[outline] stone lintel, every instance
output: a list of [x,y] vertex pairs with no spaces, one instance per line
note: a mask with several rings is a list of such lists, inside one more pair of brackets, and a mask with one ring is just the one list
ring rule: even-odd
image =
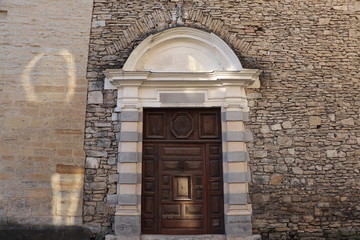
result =
[[188,92],[183,93],[179,93],[173,92],[175,93],[160,93],[160,102],[163,103],[204,103],[205,101],[205,93],[195,93],[197,92],[191,93],[186,93]]

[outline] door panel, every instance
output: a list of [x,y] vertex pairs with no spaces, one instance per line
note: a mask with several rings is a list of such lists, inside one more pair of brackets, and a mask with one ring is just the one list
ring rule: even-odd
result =
[[142,232],[146,234],[195,234],[224,233],[223,198],[223,190],[220,129],[220,109],[144,109],[143,165],[142,188]]

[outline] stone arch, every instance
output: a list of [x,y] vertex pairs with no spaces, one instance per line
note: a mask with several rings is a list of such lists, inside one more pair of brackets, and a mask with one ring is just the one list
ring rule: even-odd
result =
[[185,16],[183,16],[184,23],[180,24],[180,25],[174,22],[174,14],[169,10],[159,9],[138,19],[124,30],[123,31],[123,38],[116,41],[106,47],[106,51],[110,54],[113,55],[129,46],[133,42],[140,38],[141,36],[145,36],[153,32],[159,32],[169,28],[181,26],[185,26],[203,29],[209,32],[216,34],[234,49],[238,50],[240,52],[244,53],[248,52],[252,45],[252,43],[242,38],[240,34],[233,30],[232,27],[226,24],[221,19],[213,18],[209,13],[205,13],[201,10],[195,10],[193,9],[189,10]]

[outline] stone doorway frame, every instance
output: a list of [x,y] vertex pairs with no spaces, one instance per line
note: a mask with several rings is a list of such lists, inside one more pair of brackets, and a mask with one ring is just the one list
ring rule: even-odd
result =
[[141,218],[141,183],[142,169],[141,165],[142,153],[142,108],[192,107],[221,107],[221,121],[223,162],[225,234],[227,239],[241,239],[241,237],[252,236],[252,228],[251,219],[252,211],[248,195],[248,183],[250,182],[249,157],[246,146],[246,142],[252,141],[252,134],[245,130],[244,123],[249,117],[249,110],[246,97],[245,88],[256,88],[260,86],[259,80],[260,70],[254,69],[243,69],[240,62],[229,46],[214,34],[191,28],[182,27],[170,29],[150,36],[141,43],[133,52],[122,69],[109,69],[105,71],[105,89],[118,89],[117,107],[113,111],[118,114],[121,125],[121,130],[119,135],[118,158],[117,168],[119,175],[117,187],[117,201],[114,228],[115,236],[108,235],[107,239],[120,239],[137,240],[141,238],[140,222]]

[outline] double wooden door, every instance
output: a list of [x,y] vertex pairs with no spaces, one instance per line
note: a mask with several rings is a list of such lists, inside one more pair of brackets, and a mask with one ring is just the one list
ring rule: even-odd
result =
[[221,150],[220,109],[173,109],[144,109],[143,162],[142,189],[142,234],[219,234],[224,232],[223,193]]

